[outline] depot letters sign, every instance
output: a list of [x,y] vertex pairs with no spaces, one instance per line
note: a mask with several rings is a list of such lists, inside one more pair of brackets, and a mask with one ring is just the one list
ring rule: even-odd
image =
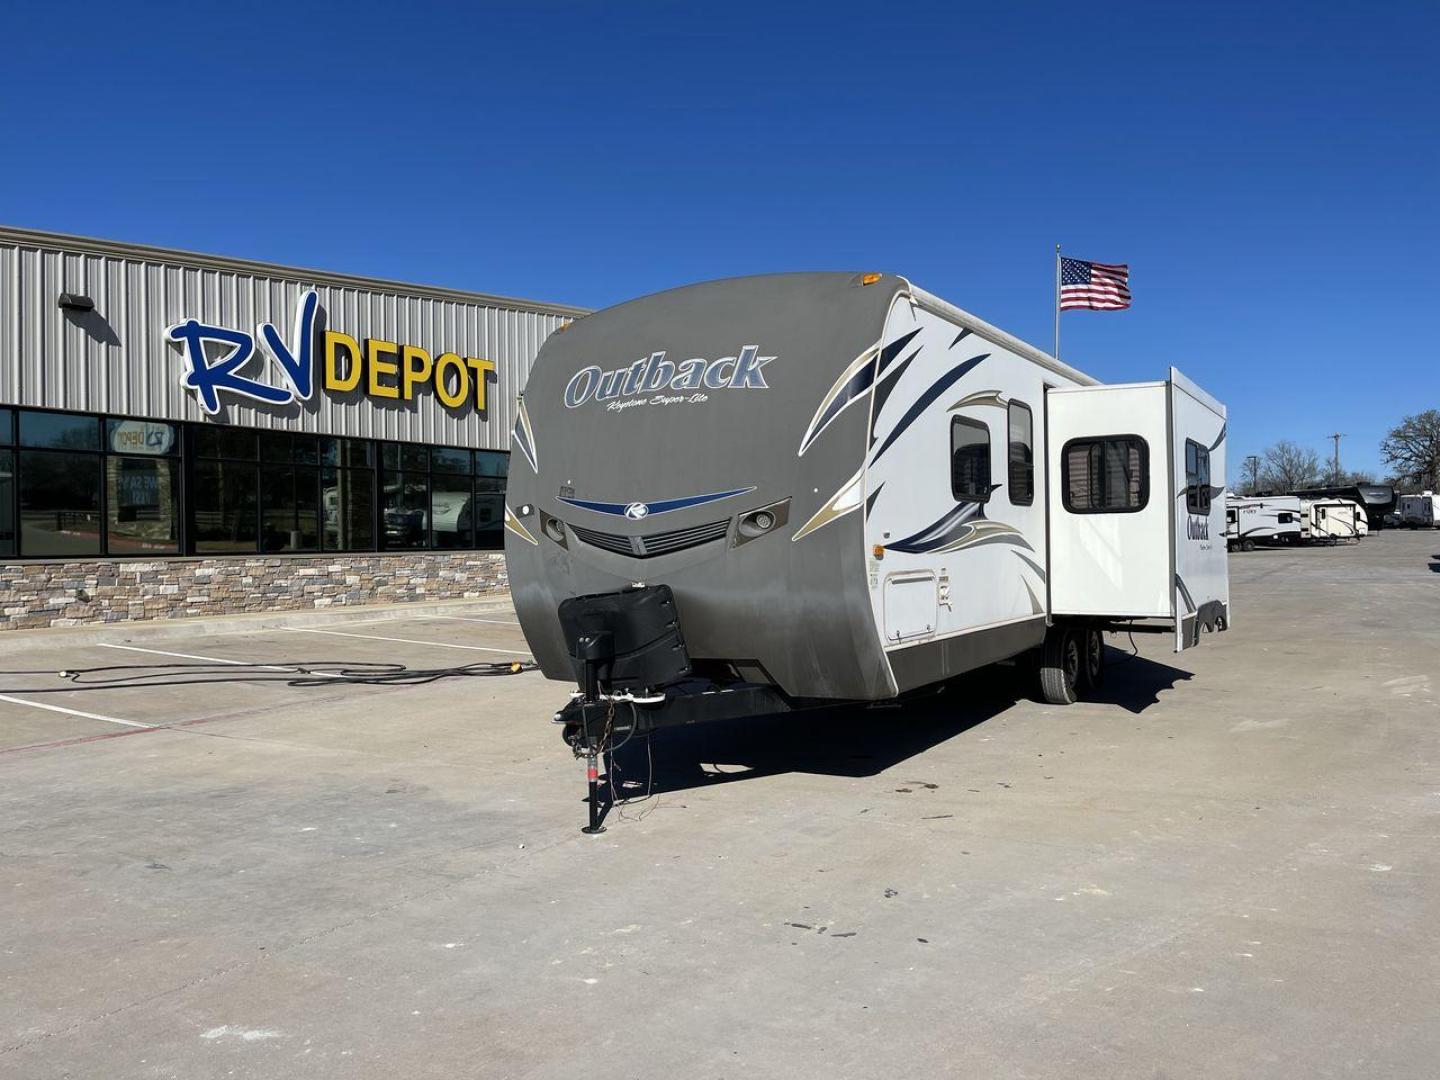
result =
[[[318,294],[307,289],[297,301],[290,338],[286,339],[272,323],[261,323],[254,333],[206,324],[192,318],[165,328],[165,339],[179,343],[184,363],[180,383],[195,395],[203,411],[214,416],[221,408],[221,393],[268,404],[281,405],[311,400],[316,384],[316,359],[320,359],[319,384],[328,394],[359,392],[378,401],[411,401],[421,392],[432,393],[447,408],[486,411],[488,379],[495,373],[495,362],[446,351],[437,356],[418,346],[371,337],[362,342],[349,335],[328,329],[317,336]],[[262,372],[240,375],[258,352],[271,361]],[[273,363],[275,380],[255,376],[269,375]]]

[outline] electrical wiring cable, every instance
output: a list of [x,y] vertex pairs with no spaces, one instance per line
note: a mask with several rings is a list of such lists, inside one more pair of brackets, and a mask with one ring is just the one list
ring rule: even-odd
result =
[[177,686],[267,682],[305,688],[343,684],[385,686],[421,685],[450,678],[507,676],[537,670],[533,661],[484,662],[430,669],[413,669],[398,663],[324,661],[283,664],[254,664],[178,663],[134,665],[112,665],[58,671],[0,671],[0,681],[8,677],[50,675],[63,679],[66,685],[33,687],[0,687],[4,692],[30,695],[105,690],[140,689]]

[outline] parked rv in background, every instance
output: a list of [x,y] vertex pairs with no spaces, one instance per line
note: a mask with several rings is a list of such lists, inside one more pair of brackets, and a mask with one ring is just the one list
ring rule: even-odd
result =
[[1361,512],[1358,505],[1351,500],[1334,498],[1301,499],[1306,510],[1308,521],[1307,540],[1334,543],[1343,540],[1358,540],[1360,536],[1358,522]]
[[1259,544],[1298,543],[1308,534],[1308,515],[1299,497],[1283,496],[1231,497],[1227,500],[1226,532],[1227,548],[1251,551]]
[[1440,495],[1427,491],[1420,494],[1400,496],[1397,507],[1398,516],[1402,525],[1409,528],[1425,527],[1429,528],[1440,527]]
[[1394,486],[1381,484],[1358,484],[1298,489],[1289,493],[1305,498],[1342,498],[1352,500],[1363,507],[1369,529],[1377,531],[1387,526],[1386,515],[1396,511],[1396,492]]

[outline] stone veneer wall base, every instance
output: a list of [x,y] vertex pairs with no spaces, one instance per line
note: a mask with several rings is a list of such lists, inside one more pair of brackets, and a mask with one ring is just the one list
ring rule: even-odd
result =
[[115,560],[105,559],[0,564],[0,631],[272,611],[318,609],[335,606],[479,598],[509,585],[503,554],[472,551],[294,556],[245,556]]

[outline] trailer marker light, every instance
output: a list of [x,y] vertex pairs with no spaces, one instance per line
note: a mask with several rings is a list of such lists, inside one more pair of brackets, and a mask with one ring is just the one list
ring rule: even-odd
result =
[[861,286],[869,286],[879,281],[882,275],[875,272],[864,273],[861,279]]
[[875,544],[872,548],[872,554],[875,559],[883,559],[885,550],[884,544]]

